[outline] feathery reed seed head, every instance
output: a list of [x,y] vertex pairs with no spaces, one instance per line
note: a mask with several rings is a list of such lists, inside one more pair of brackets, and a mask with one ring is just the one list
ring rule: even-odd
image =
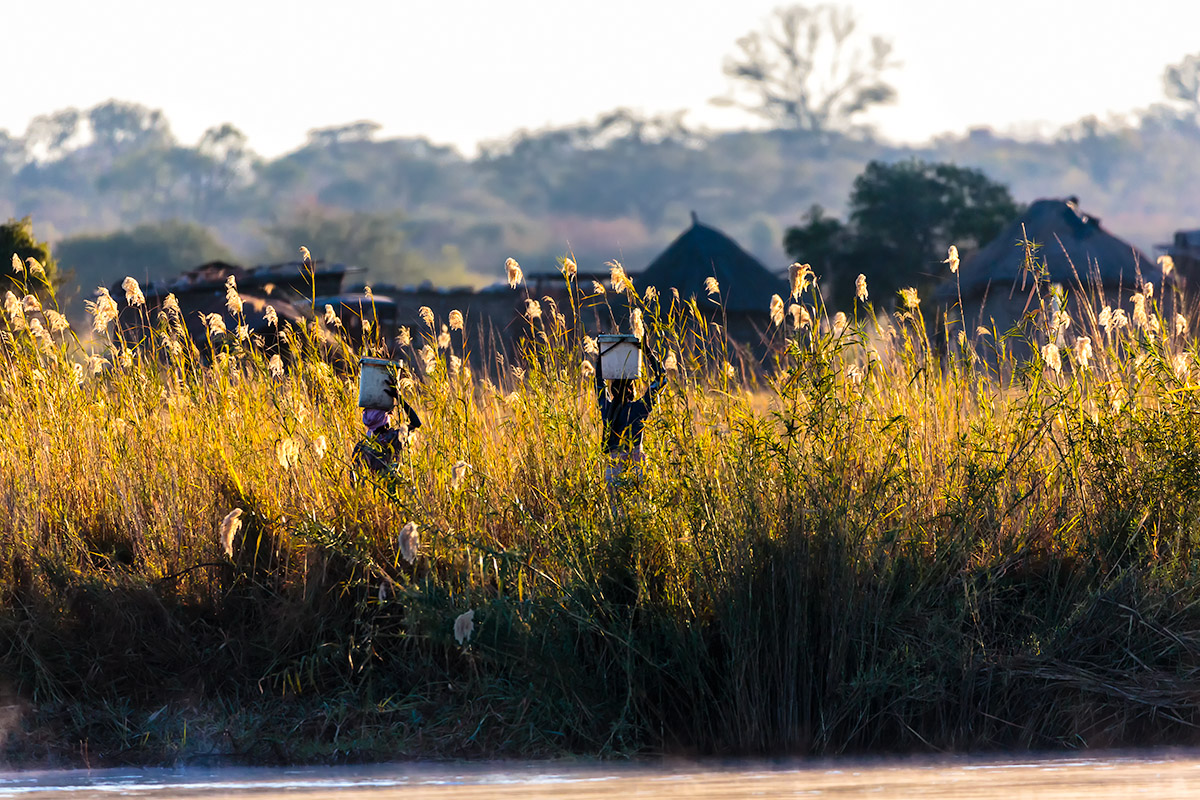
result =
[[431,374],[435,371],[438,360],[437,351],[431,345],[427,344],[420,349],[419,354],[422,359],[424,370],[426,374]]
[[950,245],[948,249],[948,258],[942,262],[948,264],[952,274],[956,274],[958,272],[960,260],[958,251],[956,245]]
[[459,615],[455,620],[453,627],[455,639],[458,644],[462,645],[470,639],[474,629],[474,610],[470,610]]
[[125,292],[126,299],[129,306],[138,307],[145,306],[146,302],[137,280],[128,275],[122,282],[122,288]]
[[226,280],[225,286],[226,292],[226,307],[230,314],[234,316],[240,316],[243,312],[243,302],[237,290],[235,275],[229,275]]
[[285,470],[289,470],[297,464],[299,459],[300,449],[298,443],[292,437],[286,437],[279,441],[276,447],[276,456],[279,464]]
[[1141,293],[1135,293],[1131,298],[1133,305],[1133,323],[1137,328],[1144,329],[1149,326],[1148,318],[1145,308],[1145,295]]
[[784,317],[784,304],[782,298],[777,294],[773,294],[770,299],[769,306],[769,316],[772,324],[778,327],[783,325]]
[[53,309],[46,309],[44,313],[52,333],[60,332],[69,329],[69,323],[66,317],[59,312]]
[[417,523],[409,521],[402,528],[398,537],[398,544],[401,557],[410,564],[414,563],[419,549],[419,532]]
[[1046,365],[1057,374],[1061,373],[1061,356],[1058,346],[1053,342],[1049,342],[1042,347],[1041,352]]
[[85,302],[85,306],[92,315],[95,333],[105,333],[110,322],[116,320],[119,312],[116,303],[111,297],[107,289],[99,286],[96,291],[96,301]]
[[463,483],[473,468],[469,463],[459,459],[451,468],[451,489],[457,491],[461,488]]
[[1182,351],[1175,354],[1172,358],[1172,367],[1176,377],[1180,380],[1186,380],[1190,371],[1191,355],[1188,351]]
[[832,322],[832,330],[835,336],[839,336],[844,333],[847,327],[847,318],[844,312],[838,311],[835,315]]
[[428,328],[432,331],[435,325],[435,318],[432,310],[427,306],[421,306],[418,311],[418,315],[427,328]]
[[631,288],[631,283],[628,278],[623,267],[619,262],[614,260],[609,262],[610,272],[610,281],[613,291],[618,294],[623,294],[629,288]]
[[515,289],[517,285],[523,281],[523,273],[521,268],[516,260],[512,258],[508,258],[505,263],[506,274],[509,285],[511,289]]
[[214,337],[223,336],[227,331],[223,317],[220,314],[214,313],[205,316],[205,320],[209,331],[210,336]]
[[235,508],[224,517],[219,527],[219,539],[223,551],[227,558],[233,559],[233,542],[236,535],[241,526],[241,518],[244,511],[240,508]]
[[342,322],[331,304],[326,304],[324,310],[324,321],[327,326],[334,328],[342,328]]
[[1088,369],[1092,355],[1092,349],[1090,337],[1084,336],[1080,336],[1076,338],[1074,346],[1074,353],[1076,362],[1081,369]]

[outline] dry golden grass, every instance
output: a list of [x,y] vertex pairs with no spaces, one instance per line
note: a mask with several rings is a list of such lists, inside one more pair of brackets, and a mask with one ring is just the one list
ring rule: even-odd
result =
[[[368,697],[385,717],[397,697],[420,695],[461,711],[440,721],[444,732],[504,709],[479,746],[490,752],[630,752],[669,747],[753,751],[1069,744],[1075,735],[1122,743],[1158,716],[1194,725],[1188,664],[1200,651],[1194,554],[1200,520],[1200,436],[1195,429],[1197,364],[1181,299],[1173,290],[1142,291],[1131,312],[1072,303],[1076,319],[1053,313],[1049,295],[1010,333],[928,325],[914,292],[894,317],[876,316],[860,276],[854,309],[825,309],[808,270],[794,270],[792,308],[772,298],[769,356],[753,362],[725,338],[717,297],[684,301],[668,290],[641,298],[616,263],[612,290],[576,285],[574,262],[563,261],[572,309],[529,297],[525,344],[515,357],[464,353],[461,314],[442,321],[423,308],[423,329],[323,357],[317,334],[329,319],[290,329],[279,353],[257,347],[231,284],[225,316],[209,321],[209,342],[191,342],[175,311],[150,320],[135,282],[122,305],[104,293],[91,306],[95,332],[84,339],[65,327],[46,286],[38,310],[13,291],[0,363],[1,563],[8,565],[0,612],[14,645],[3,654],[20,694],[54,708],[128,700],[137,710],[163,703],[154,683],[222,701],[257,689],[280,697]],[[605,489],[587,339],[568,323],[584,305],[617,319],[618,299],[670,370],[647,432],[648,473],[641,489],[611,497]],[[389,478],[366,474],[349,456],[361,435],[354,373],[334,366],[396,349],[416,371],[402,391],[425,421]],[[1108,607],[1133,609],[1149,627],[1134,636],[1125,612],[1104,618]],[[476,688],[471,700],[427,688],[448,683]],[[98,597],[116,598],[114,619],[96,618]],[[222,679],[187,677],[198,660]],[[130,641],[108,630],[119,624],[140,632]],[[520,266],[509,260],[507,279],[521,287]],[[142,613],[134,596],[162,610]]]

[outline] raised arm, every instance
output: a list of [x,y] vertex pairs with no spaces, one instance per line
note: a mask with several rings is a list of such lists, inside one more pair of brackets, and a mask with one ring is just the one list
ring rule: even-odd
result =
[[407,427],[410,433],[418,429],[421,425],[420,417],[407,401],[400,396],[397,380],[397,376],[389,376],[385,384],[385,391],[393,400],[401,405],[406,413],[408,419],[407,423]]
[[422,422],[416,411],[412,407],[405,399],[399,399],[407,415],[408,419],[407,427],[410,433],[414,432],[421,427]]
[[597,353],[595,368],[595,387],[597,398],[597,402],[601,403],[605,394],[605,385],[602,370],[602,357]]
[[644,353],[649,363],[654,376],[649,385],[648,389],[648,393],[652,396],[658,392],[664,384],[666,375],[665,371],[656,355],[652,349],[646,348]]

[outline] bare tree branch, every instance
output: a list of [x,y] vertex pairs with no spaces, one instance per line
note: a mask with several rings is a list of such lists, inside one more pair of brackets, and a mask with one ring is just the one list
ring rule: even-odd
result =
[[891,102],[897,93],[881,76],[898,64],[891,60],[891,43],[880,37],[871,38],[868,49],[859,43],[857,18],[849,8],[825,4],[814,6],[794,5],[776,9],[760,31],[752,31],[736,41],[736,53],[725,60],[722,70],[731,81],[731,92],[712,101],[717,104],[736,106],[767,119],[779,126],[818,132],[849,127],[855,117],[875,105]]

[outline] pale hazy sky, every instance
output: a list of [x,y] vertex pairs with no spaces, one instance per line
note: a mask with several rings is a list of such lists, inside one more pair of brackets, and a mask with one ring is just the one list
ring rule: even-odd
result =
[[[306,130],[365,118],[383,123],[383,135],[421,135],[471,151],[477,141],[503,137],[516,130],[589,119],[621,105],[649,113],[689,108],[689,122],[723,128],[747,123],[747,116],[708,105],[727,85],[720,66],[737,38],[758,25],[781,0],[325,0],[199,0],[9,0],[5,4],[5,60],[0,127],[20,134],[33,116],[73,105],[82,109],[113,97],[164,110],[178,138],[193,144],[207,127],[229,121],[248,134],[252,148],[271,157],[303,144]],[[1200,3],[1193,0],[1007,0],[855,0],[862,31],[888,36],[903,67],[891,74],[899,102],[871,117],[886,137],[911,142],[981,124],[1018,133],[1052,129],[1088,114],[1126,113],[1162,100],[1161,77],[1164,66],[1200,49]]]

